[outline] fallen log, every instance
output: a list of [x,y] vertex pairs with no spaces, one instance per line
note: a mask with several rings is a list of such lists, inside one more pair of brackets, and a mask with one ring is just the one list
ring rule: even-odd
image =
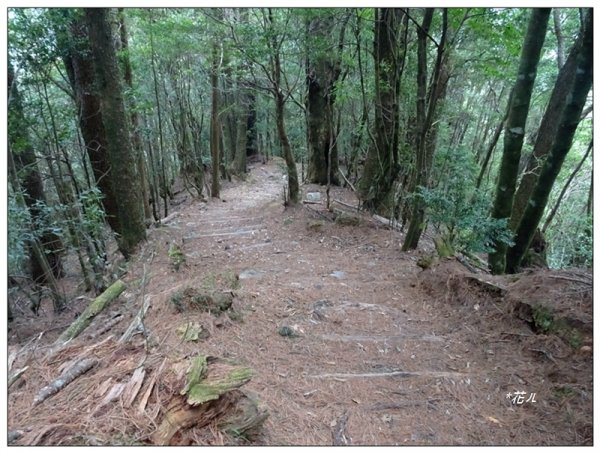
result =
[[98,361],[94,359],[83,359],[74,364],[74,365],[62,373],[59,378],[58,378],[51,383],[40,390],[33,400],[33,404],[35,405],[39,404],[49,397],[57,393],[78,377],[85,373],[98,363]]
[[94,300],[88,306],[84,311],[60,336],[55,342],[55,346],[59,346],[77,337],[81,332],[87,328],[96,315],[97,315],[101,312],[126,289],[126,285],[121,280],[117,280],[107,289]]
[[145,334],[147,333],[145,328],[143,322],[145,315],[150,306],[150,298],[146,297],[142,306],[136,315],[134,319],[130,324],[124,334],[119,338],[119,343],[124,343],[129,341],[135,334],[140,333]]
[[399,225],[397,220],[395,219],[388,219],[384,217],[380,216],[376,214],[373,214],[372,218],[377,222],[387,227],[397,231],[401,231],[401,227]]

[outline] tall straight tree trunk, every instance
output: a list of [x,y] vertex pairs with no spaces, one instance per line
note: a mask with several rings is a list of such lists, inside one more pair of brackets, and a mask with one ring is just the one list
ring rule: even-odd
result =
[[566,156],[572,145],[573,140],[593,79],[593,14],[592,9],[587,9],[582,41],[582,47],[577,57],[576,75],[571,91],[567,97],[567,103],[564,108],[552,148],[545,162],[528,205],[516,231],[515,244],[507,253],[507,269],[509,273],[517,272],[526,253],[545,210],[550,193]]
[[211,108],[211,123],[210,144],[212,163],[211,197],[220,198],[220,182],[219,178],[220,174],[220,151],[219,147],[220,141],[219,103],[218,71],[219,73],[219,54],[218,43],[214,42],[212,49],[212,65],[210,77],[211,81],[211,91],[212,95]]
[[545,159],[551,148],[566,101],[575,76],[577,55],[581,47],[581,33],[569,53],[566,62],[560,69],[547,106],[539,127],[532,154],[529,158],[515,195],[510,224],[511,230],[515,231],[527,205],[536,183]]
[[[307,49],[307,81],[308,95],[307,99],[308,145],[309,143],[307,178],[309,182],[325,185],[329,181],[335,185],[339,184],[337,142],[334,129],[332,128],[335,99],[335,86],[341,74],[341,57],[346,25],[350,16],[347,13],[341,27],[338,47],[336,55],[332,50],[322,48],[323,46],[332,47],[332,32],[334,25],[334,17],[330,15],[315,18],[310,21],[308,28],[308,35],[315,45]],[[314,58],[309,57],[314,54]]]
[[[433,16],[433,8],[428,8],[425,12],[422,27],[418,30],[417,119],[417,128],[415,150],[416,166],[409,193],[415,193],[419,187],[428,187],[435,149],[437,133],[437,122],[434,126],[438,102],[444,98],[449,77],[447,66],[446,44],[448,27],[448,16],[447,9],[442,10],[442,35],[437,51],[436,63],[432,73],[432,84],[428,93],[426,89],[427,69],[426,62],[427,54],[426,49],[427,35]],[[425,205],[420,197],[415,197],[412,206],[410,220],[405,240],[402,247],[403,251],[416,249],[421,236],[425,228]]]
[[128,119],[125,112],[122,91],[121,78],[107,9],[103,8],[85,9],[90,35],[90,40],[99,91],[101,98],[101,107],[111,165],[113,189],[117,199],[117,209],[122,232],[117,239],[120,251],[128,259],[139,242],[145,239],[144,211],[142,197],[141,179],[137,169],[137,160],[131,144],[128,125]]
[[286,96],[282,93],[281,81],[282,75],[280,55],[280,44],[277,43],[277,37],[274,32],[274,20],[272,8],[268,8],[268,13],[267,20],[271,33],[269,43],[270,47],[271,73],[272,92],[275,98],[276,112],[276,125],[283,152],[283,156],[286,163],[288,180],[288,196],[289,202],[294,204],[298,202],[300,197],[300,190],[296,164],[289,140],[287,134],[285,126],[285,106]]
[[[22,102],[15,78],[13,69],[10,61],[8,61],[8,140],[10,147],[10,151],[14,164],[14,174],[15,182],[19,181],[19,186],[23,189],[24,201],[29,211],[33,224],[41,220],[43,215],[42,208],[47,204],[42,179],[39,171],[37,158],[28,134],[28,123],[24,115]],[[61,256],[63,245],[61,239],[53,232],[45,230],[36,243],[30,241],[28,249],[31,266],[31,275],[34,282],[39,283],[47,283],[56,278],[62,277],[64,273]],[[37,249],[39,244],[42,249],[42,254]],[[52,271],[49,275],[47,271],[48,268]]]
[[[150,197],[148,180],[141,137],[139,127],[139,120],[134,95],[129,96],[130,114],[130,118],[132,130],[132,145],[137,158],[137,164],[142,186],[142,197],[144,209],[144,214],[146,219],[152,219],[152,214],[149,202]],[[125,82],[129,89],[133,91],[133,79],[131,62],[129,56],[128,34],[124,14],[123,8],[119,8],[118,12],[120,32],[121,56]]]
[[111,168],[102,116],[100,96],[95,86],[93,58],[90,52],[87,27],[83,16],[78,15],[69,26],[73,44],[63,52],[63,59],[76,99],[76,103],[79,120],[79,124],[96,183],[103,195],[101,202],[105,212],[107,221],[114,233],[121,234],[121,229],[117,209],[117,200],[113,190]]
[[[521,54],[517,80],[514,86],[504,136],[504,149],[498,179],[492,216],[496,219],[510,219],[513,207],[513,201],[518,173],[518,169],[531,97],[536,76],[538,64],[545,37],[550,12],[550,8],[536,8],[532,11]],[[497,241],[494,245],[495,251],[489,254],[489,263],[493,274],[501,274],[505,272],[507,244]]]
[[384,214],[389,216],[394,203],[390,196],[398,169],[395,165],[395,156],[397,152],[399,127],[397,114],[400,77],[400,58],[398,50],[400,39],[400,31],[404,10],[392,8],[376,8],[374,49],[375,67],[375,139],[368,151],[363,176],[359,188],[364,208]]

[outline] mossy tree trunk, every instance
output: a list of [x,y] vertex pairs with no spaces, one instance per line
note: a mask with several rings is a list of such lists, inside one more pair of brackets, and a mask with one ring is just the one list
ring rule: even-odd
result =
[[126,258],[130,256],[137,244],[145,238],[144,209],[142,199],[141,177],[138,172],[138,162],[130,140],[128,121],[125,111],[123,99],[121,80],[111,27],[107,8],[87,8],[85,13],[89,29],[90,41],[96,74],[96,81],[101,100],[101,108],[110,160],[112,185],[117,201],[117,210],[121,231],[118,237],[119,249]]
[[346,13],[341,26],[337,50],[332,50],[332,32],[334,28],[334,17],[331,13],[323,16],[313,18],[308,25],[308,37],[311,42],[307,50],[307,95],[308,157],[307,182],[324,185],[329,183],[339,185],[338,168],[338,153],[336,132],[333,126],[333,117],[335,101],[335,89],[341,73],[341,54],[343,47],[346,25],[350,16]]
[[67,74],[75,95],[75,101],[79,118],[79,125],[96,184],[103,195],[101,202],[105,212],[107,221],[114,232],[120,234],[121,230],[118,214],[116,197],[112,185],[111,167],[108,152],[105,129],[103,122],[100,96],[94,84],[95,79],[93,62],[93,58],[90,51],[87,27],[83,14],[75,13],[69,25],[70,41],[57,40],[59,44],[65,44],[65,48],[62,53]]
[[[517,78],[513,89],[509,112],[504,133],[504,147],[492,213],[492,217],[496,219],[509,219],[512,213],[514,195],[518,173],[518,169],[525,132],[526,123],[539,60],[545,37],[550,12],[550,8],[534,8],[531,14],[521,54]],[[507,244],[497,241],[494,245],[495,251],[489,254],[489,262],[491,270],[495,274],[505,273]]]
[[511,229],[515,231],[524,212],[537,181],[544,162],[552,146],[565,104],[574,80],[577,61],[577,55],[581,47],[581,33],[572,48],[565,63],[560,69],[546,109],[539,127],[532,154],[530,155],[515,195],[510,224]]
[[582,42],[582,47],[577,57],[576,76],[563,111],[551,150],[545,162],[529,202],[517,229],[514,246],[508,251],[506,269],[510,273],[517,272],[526,253],[545,210],[550,193],[567,154],[571,147],[573,140],[593,79],[593,12],[589,8],[586,13]]
[[400,41],[400,33],[402,20],[404,13],[402,9],[388,8],[377,8],[375,20],[374,56],[375,62],[375,136],[367,154],[364,171],[359,189],[364,208],[389,216],[391,207],[389,199],[398,170],[398,141],[399,131],[398,100],[402,59],[398,50]]

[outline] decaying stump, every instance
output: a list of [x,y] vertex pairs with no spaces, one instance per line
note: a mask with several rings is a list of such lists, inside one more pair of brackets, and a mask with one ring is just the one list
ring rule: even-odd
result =
[[167,406],[166,413],[163,420],[152,437],[151,442],[156,445],[169,445],[173,443],[173,438],[179,431],[194,427],[200,428],[212,422],[231,435],[248,439],[257,433],[268,415],[266,411],[259,409],[255,401],[238,389],[251,379],[252,373],[250,369],[236,365],[226,360],[198,355],[192,359],[186,375],[186,383],[180,394],[174,397]]

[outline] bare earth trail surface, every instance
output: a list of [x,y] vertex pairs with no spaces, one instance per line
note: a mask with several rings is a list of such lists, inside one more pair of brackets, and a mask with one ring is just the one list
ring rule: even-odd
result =
[[[201,353],[234,360],[254,370],[252,379],[245,387],[270,414],[254,444],[277,445],[540,445],[589,444],[593,443],[591,332],[586,330],[575,348],[557,335],[536,335],[526,321],[514,314],[514,300],[524,294],[550,299],[568,298],[583,314],[583,324],[591,327],[591,295],[575,287],[565,292],[564,287],[577,279],[558,278],[546,271],[511,281],[488,278],[493,285],[486,287],[455,260],[443,261],[424,271],[415,263],[423,252],[401,253],[402,233],[377,225],[364,213],[359,225],[344,226],[330,221],[323,203],[284,208],[282,201],[283,175],[280,163],[255,164],[246,181],[225,186],[221,199],[204,203],[179,193],[178,215],[164,225],[150,230],[148,243],[144,245],[122,278],[131,288],[109,309],[125,316],[111,331],[118,339],[146,297],[151,302],[143,325],[150,336],[127,347],[112,347],[94,375],[85,375],[32,411],[31,398],[57,373],[61,358],[34,365],[9,392],[9,430],[25,430],[18,443],[93,443],[108,444],[145,442],[160,422],[170,389],[159,383],[150,394],[145,414],[124,408],[121,401],[102,404],[101,383],[125,381],[141,360],[158,376],[162,365]],[[230,316],[176,310],[171,298],[176,292],[228,273],[239,276]],[[200,321],[210,336],[198,342],[183,342],[177,333],[178,326],[189,320]],[[211,426],[182,436],[181,443],[231,443]],[[178,272],[173,269],[169,249],[175,242],[186,257]],[[332,188],[332,197],[351,205],[357,202],[347,189]],[[303,186],[304,192],[319,191],[324,202],[325,187]],[[525,392],[520,404],[507,394]],[[27,343],[13,338],[13,351]],[[100,342],[103,337],[87,340],[86,346]],[[90,353],[99,357],[103,344]]]

